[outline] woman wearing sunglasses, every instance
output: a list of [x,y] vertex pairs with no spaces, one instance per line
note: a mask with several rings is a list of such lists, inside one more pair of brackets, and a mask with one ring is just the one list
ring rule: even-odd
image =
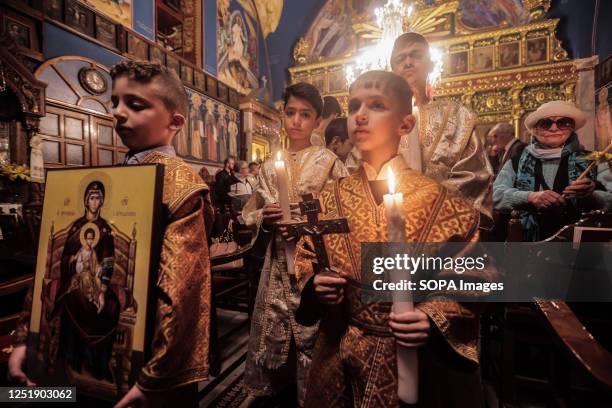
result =
[[577,221],[581,212],[594,209],[610,209],[612,202],[612,176],[607,164],[594,166],[586,177],[579,178],[582,172],[589,166],[590,162],[579,158],[588,152],[581,150],[575,130],[580,129],[586,122],[586,115],[572,103],[563,101],[553,101],[543,104],[526,118],[525,124],[532,136],[531,143],[504,165],[493,185],[493,199],[495,209],[501,211],[520,210],[524,241],[538,241],[553,235],[563,226]]

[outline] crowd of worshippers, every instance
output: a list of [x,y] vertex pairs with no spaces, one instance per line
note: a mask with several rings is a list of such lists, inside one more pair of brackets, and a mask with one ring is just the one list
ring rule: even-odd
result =
[[215,199],[219,206],[229,206],[233,211],[238,212],[242,209],[246,200],[253,192],[257,185],[257,178],[259,171],[260,164],[257,162],[250,162],[239,160],[232,156],[228,156],[224,161],[224,167],[215,174]]
[[[588,153],[579,142],[576,132],[586,124],[586,115],[571,102],[553,101],[543,104],[526,118],[525,125],[530,138],[529,144],[523,142],[515,135],[515,126],[506,122],[496,124],[488,131],[483,145],[492,173],[488,197],[484,202],[493,202],[493,212],[508,215],[513,210],[519,210],[525,241],[533,241],[544,239],[551,236],[563,226],[578,220],[581,213],[596,209],[609,210],[612,206],[612,178],[608,163],[601,163],[592,167],[585,173],[590,162],[582,158]],[[242,161],[230,156],[224,160],[224,167],[215,174],[215,201],[219,211],[224,208],[239,216],[244,206],[259,184],[258,177],[261,163]],[[319,124],[312,133],[310,139],[312,145],[324,147],[334,153],[350,172],[356,171],[360,155],[348,134],[347,117],[343,115],[342,107],[335,97],[325,95]],[[507,217],[493,217],[499,222],[507,222]],[[482,170],[487,170],[487,164],[482,162]],[[492,223],[488,229],[496,227]]]
[[[249,162],[237,159],[233,156],[228,156],[223,163],[223,168],[218,171],[214,177],[214,189],[213,193],[216,217],[216,225],[212,235],[219,235],[225,230],[227,222],[232,217],[236,218],[238,222],[243,223],[242,218],[240,214],[242,209],[257,187],[258,185],[258,175],[261,163],[256,161]],[[204,174],[200,171],[200,176],[207,182],[209,177],[206,167],[203,167]]]

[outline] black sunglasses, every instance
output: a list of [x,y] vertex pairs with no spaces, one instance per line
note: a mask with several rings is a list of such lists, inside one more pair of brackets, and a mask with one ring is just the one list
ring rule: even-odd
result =
[[559,118],[561,119],[553,120],[548,118],[539,120],[536,124],[536,128],[544,130],[549,130],[553,124],[556,124],[557,128],[561,130],[566,130],[575,128],[575,121],[571,118],[565,117]]

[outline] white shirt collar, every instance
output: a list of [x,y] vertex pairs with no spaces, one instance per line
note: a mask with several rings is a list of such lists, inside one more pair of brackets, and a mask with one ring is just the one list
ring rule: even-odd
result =
[[369,181],[376,180],[387,180],[388,168],[391,168],[394,174],[396,175],[400,173],[408,167],[402,155],[397,155],[385,163],[383,165],[380,171],[377,174],[375,169],[365,161],[362,162],[362,166],[365,172],[366,176]]

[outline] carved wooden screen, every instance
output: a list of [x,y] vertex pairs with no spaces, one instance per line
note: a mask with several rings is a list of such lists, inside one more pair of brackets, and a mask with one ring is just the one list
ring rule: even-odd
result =
[[125,149],[113,129],[113,120],[59,106],[48,103],[46,116],[41,119],[39,134],[43,139],[43,153],[46,167],[86,166],[109,165],[123,163]]
[[39,134],[43,140],[43,153],[46,167],[90,166],[122,164],[126,150],[114,130],[109,104],[111,81],[107,68],[89,59],[78,57],[60,57],[45,62],[36,72],[36,77],[48,84],[47,93],[47,115],[41,119]]

